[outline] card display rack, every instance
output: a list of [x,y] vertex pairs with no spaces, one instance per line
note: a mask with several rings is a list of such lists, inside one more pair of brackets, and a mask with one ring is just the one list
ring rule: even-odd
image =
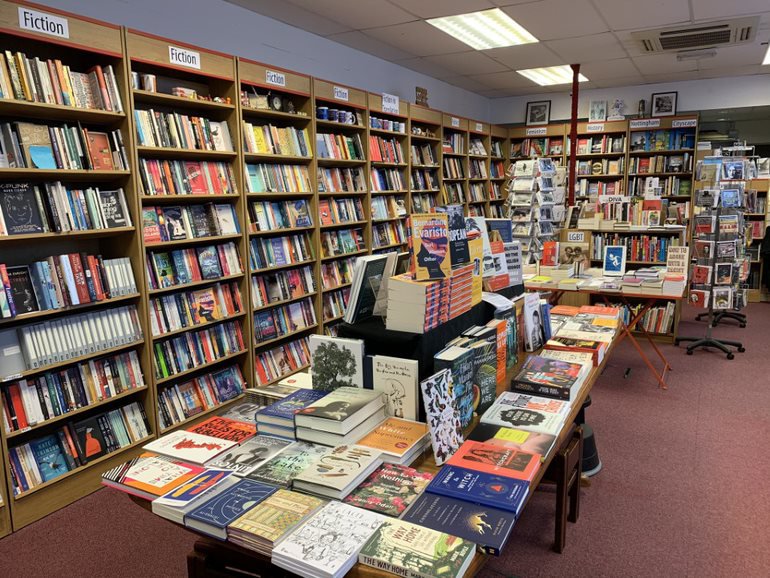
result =
[[409,107],[410,121],[410,155],[409,159],[410,187],[410,200],[409,209],[410,213],[430,212],[435,207],[443,204],[442,195],[442,125],[443,119],[440,111],[416,105],[411,103]]
[[[126,150],[131,151],[133,134],[129,108],[129,80],[120,27],[45,8],[49,12],[68,19],[70,37],[66,39],[20,28],[18,8],[34,6],[2,1],[0,5],[0,18],[3,22],[0,38],[0,50],[23,53],[29,58],[59,60],[74,71],[85,72],[97,65],[112,67],[123,112],[99,110],[24,100],[0,99],[0,116],[4,122],[26,121],[50,126],[77,125],[94,132],[119,131]],[[41,233],[0,237],[0,262],[9,265],[26,265],[45,258],[66,253],[86,253],[111,258],[128,258],[138,287],[144,282],[143,273],[144,267],[139,229],[140,215],[138,204],[133,192],[135,186],[133,170],[72,170],[28,168],[2,168],[0,176],[4,182],[27,183],[40,186],[58,181],[67,189],[97,187],[103,190],[123,189],[132,226],[107,229]],[[15,531],[99,488],[102,471],[136,455],[142,440],[96,459],[14,496],[9,449],[53,433],[66,423],[82,419],[137,401],[147,410],[150,435],[155,435],[157,424],[153,413],[154,398],[150,387],[137,387],[122,394],[96,402],[64,415],[53,417],[20,431],[0,432],[3,471],[0,480],[3,484],[3,504],[0,508],[0,536],[10,530],[9,514]],[[116,304],[136,307],[145,339],[123,347],[122,351],[135,350],[146,383],[150,380],[148,328],[145,322],[146,304],[139,292],[80,306],[33,312],[2,320],[1,329],[18,328],[32,323],[64,319],[81,309],[97,312]],[[50,368],[65,369],[76,366],[79,361],[91,361],[104,355],[103,351],[61,363],[23,372],[23,378],[37,378]],[[7,375],[0,384],[0,388],[7,388],[18,379]],[[133,159],[128,155],[129,166],[133,169]]]
[[489,215],[490,185],[490,160],[491,140],[489,124],[469,119],[468,124],[469,133],[468,138],[468,210],[470,215],[485,217]]
[[464,204],[466,215],[469,214],[468,175],[468,147],[469,143],[468,120],[464,118],[451,115],[445,113],[442,117],[442,140],[441,144],[442,150],[442,204]]
[[[147,336],[152,362],[148,377],[152,382],[156,400],[154,413],[159,425],[159,434],[194,424],[242,396],[219,403],[215,397],[213,405],[200,398],[200,405],[173,418],[163,415],[161,399],[167,389],[171,395],[187,382],[237,364],[247,384],[252,373],[248,345],[251,333],[247,311],[249,285],[245,270],[249,254],[244,231],[247,227],[239,141],[241,135],[235,60],[229,56],[129,29],[125,34],[127,61],[132,80],[130,103],[135,125],[135,157],[133,161],[137,175],[147,167],[157,167],[168,174],[170,167],[180,167],[186,178],[173,189],[166,178],[165,194],[152,191],[146,182],[136,182],[136,190],[143,214],[138,222],[142,228],[153,211],[158,215],[158,229],[165,228],[160,240],[138,233],[142,243],[148,300]],[[239,292],[242,308],[194,320],[173,331],[153,330],[152,315],[162,317],[164,307],[173,307],[174,302],[185,301],[195,308],[200,296],[216,290],[221,285]],[[219,127],[227,127],[231,142],[213,149],[199,140],[187,139],[191,147],[151,146],[139,142],[139,130],[148,131],[148,114],[156,114],[158,134],[163,134],[163,116],[176,119],[178,132],[187,117],[205,135],[212,123],[224,123]],[[178,373],[163,368],[182,337],[195,339],[203,332],[231,331],[236,325],[242,336],[244,347],[229,348],[222,356],[208,355]],[[214,226],[202,235],[192,216],[186,232],[173,227],[179,214],[192,214],[212,205],[227,206],[237,220],[237,230],[222,234]],[[206,248],[234,247],[241,266],[228,271],[222,255],[214,255],[222,275],[206,273],[203,260]],[[195,52],[199,58],[198,69],[172,63],[172,53],[186,50]],[[229,187],[224,187],[202,177],[209,167],[219,167],[219,174],[229,174]],[[203,270],[201,275],[184,275],[178,271],[181,260],[194,272],[194,265]],[[164,270],[164,264],[173,264],[175,271]],[[167,121],[167,131],[173,135],[171,122]],[[156,140],[155,145],[170,144]]]

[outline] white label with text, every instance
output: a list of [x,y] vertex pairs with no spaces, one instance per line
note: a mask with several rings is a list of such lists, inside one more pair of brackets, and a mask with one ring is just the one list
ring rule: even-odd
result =
[[525,135],[529,137],[530,136],[545,136],[547,132],[547,128],[545,127],[540,127],[536,128],[527,128],[525,132]]
[[629,124],[631,129],[655,128],[660,126],[660,118],[653,118],[649,119],[641,119],[631,120]]
[[285,74],[276,71],[266,70],[266,83],[273,85],[285,87],[286,85],[286,78]]
[[461,127],[460,126],[460,119],[456,117],[451,117],[451,126],[457,128]]
[[382,113],[398,114],[400,113],[399,102],[399,97],[397,96],[385,93],[382,93]]
[[333,95],[336,100],[349,101],[349,92],[347,88],[337,87],[339,86],[333,86]]
[[567,242],[585,242],[585,232],[568,232],[567,237]]
[[618,195],[599,195],[598,200],[599,203],[617,203],[630,202],[630,197],[626,196]]
[[591,123],[586,126],[586,132],[590,133],[603,132],[605,127],[604,123]]
[[672,128],[689,128],[697,126],[697,119],[683,119],[679,120],[672,120]]
[[475,123],[475,131],[478,132],[484,132],[484,128],[482,123]]
[[63,38],[69,38],[68,19],[57,16],[47,13],[20,6],[18,8],[19,28]]
[[201,67],[201,58],[199,52],[172,46],[169,46],[169,63],[189,68],[200,69]]

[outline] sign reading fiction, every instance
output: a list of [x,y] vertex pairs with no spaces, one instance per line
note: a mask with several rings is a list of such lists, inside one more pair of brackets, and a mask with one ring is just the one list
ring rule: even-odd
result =
[[200,69],[201,67],[201,58],[199,52],[181,48],[169,45],[169,62],[172,64],[189,68]]
[[535,128],[527,128],[525,132],[525,136],[545,136],[547,133],[547,127],[537,127]]
[[682,119],[678,120],[672,120],[672,128],[689,128],[697,126],[697,119]]
[[265,73],[265,77],[266,83],[273,85],[284,87],[286,86],[286,78],[285,74],[267,69],[266,69]]
[[47,13],[20,6],[18,8],[19,28],[63,38],[69,38],[68,20],[64,18]]
[[337,87],[339,86],[333,86],[333,95],[336,100],[347,101],[349,100],[349,92],[347,88]]
[[385,113],[396,114],[400,114],[399,97],[395,95],[384,93],[382,93],[382,112]]
[[631,129],[655,128],[660,126],[660,118],[652,118],[648,119],[639,119],[631,120],[629,124]]

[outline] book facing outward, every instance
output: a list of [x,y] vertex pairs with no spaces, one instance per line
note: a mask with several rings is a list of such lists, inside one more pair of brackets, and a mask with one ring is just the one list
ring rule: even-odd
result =
[[301,427],[296,427],[297,440],[320,444],[331,447],[335,447],[339,445],[349,445],[355,443],[383,421],[386,418],[384,405],[370,416],[346,434],[341,435],[319,430]]
[[340,446],[332,449],[317,459],[295,478],[293,485],[295,489],[330,498],[343,499],[383,462],[379,451],[361,446]]
[[451,258],[449,244],[448,215],[439,213],[425,213],[423,214],[411,214],[410,219],[410,240],[411,266],[417,281],[446,278],[450,275],[451,267]]
[[281,400],[266,407],[259,411],[256,416],[258,430],[262,433],[291,440],[295,439],[294,422],[294,416],[296,412],[309,406],[327,395],[325,391],[301,389],[288,395]]
[[593,366],[548,358],[537,355],[530,355],[512,382],[512,389],[518,392],[534,394],[557,399],[570,400],[574,399],[591,370]]
[[475,543],[482,552],[498,556],[509,537],[516,519],[514,514],[504,510],[425,492],[416,500],[403,516],[403,520],[441,532],[446,532]]
[[249,479],[288,488],[292,485],[293,479],[319,457],[329,451],[328,447],[304,442],[294,442],[279,453],[260,465],[247,476]]
[[419,371],[418,362],[414,360],[378,355],[367,356],[365,363],[371,365],[372,384],[374,390],[384,392],[387,415],[410,420],[417,420],[419,411]]
[[433,478],[433,474],[426,472],[421,472],[407,466],[385,463],[376,470],[344,499],[344,503],[395,517],[400,516],[413,501],[418,496],[422,493]]
[[556,443],[557,436],[550,434],[530,432],[523,430],[483,423],[478,423],[466,439],[510,447],[541,455],[541,462],[549,453]]
[[234,442],[220,439],[185,431],[174,431],[142,447],[146,450],[198,465],[202,465],[210,461],[232,447],[238,445]]
[[184,521],[186,526],[205,534],[223,540],[227,538],[227,526],[240,516],[276,491],[275,487],[242,478],[236,483],[206,500],[186,515]]
[[286,448],[291,442],[287,440],[269,436],[259,435],[248,440],[239,446],[235,446],[222,453],[206,464],[206,467],[232,470],[236,476],[244,477]]
[[146,451],[137,457],[122,464],[102,474],[102,484],[115,489],[149,500],[153,500],[174,489],[204,471],[201,467],[170,458],[157,455]]
[[364,370],[363,366],[364,352],[364,341],[359,339],[352,339],[326,336],[322,335],[311,335],[309,339],[309,345],[311,356],[311,368],[314,389],[329,391],[342,386],[364,388]]
[[270,557],[274,545],[322,506],[325,502],[319,498],[283,489],[279,489],[259,504],[238,518],[227,527],[227,540],[232,543],[258,552]]
[[429,578],[463,578],[473,558],[475,551],[475,544],[452,535],[400,520],[387,519],[376,531],[359,553],[359,563],[402,576]]
[[473,441],[466,441],[447,463],[456,466],[481,472],[530,482],[540,467],[540,455],[505,446]]
[[312,576],[320,578],[338,578],[344,576],[357,562],[360,550],[386,518],[379,514],[338,502],[330,502],[310,517],[275,546],[272,553],[272,562],[277,566],[303,576]]
[[240,444],[246,441],[256,435],[256,430],[255,426],[221,416],[214,416],[187,429],[190,432],[230,441]]
[[529,491],[529,483],[525,481],[449,465],[439,470],[433,480],[425,490],[431,493],[505,510],[513,513],[518,517]]
[[463,434],[459,415],[454,397],[453,390],[452,374],[450,369],[446,368],[426,379],[421,382],[421,387],[428,425],[430,429],[431,441],[436,464],[441,465],[452,455],[463,442]]
[[337,389],[315,402],[295,413],[295,425],[299,427],[322,431],[343,436],[385,406],[382,393],[378,391],[361,389],[356,387],[342,387]]
[[230,470],[207,469],[188,481],[153,501],[151,505],[153,513],[177,523],[183,524],[185,515],[216,494],[222,492],[238,481]]
[[390,417],[386,419],[366,435],[356,442],[357,445],[368,447],[380,451],[383,461],[387,463],[404,464],[409,464],[421,453],[429,439],[429,430],[426,424],[419,422]]
[[218,415],[226,418],[255,426],[256,424],[256,414],[263,406],[252,401],[243,400],[231,405],[219,412]]
[[483,423],[550,435],[558,436],[569,411],[569,403],[565,401],[539,397],[532,395],[513,392],[504,392],[482,416],[480,421]]

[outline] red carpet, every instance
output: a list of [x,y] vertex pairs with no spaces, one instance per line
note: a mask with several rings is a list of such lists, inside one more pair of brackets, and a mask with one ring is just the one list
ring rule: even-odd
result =
[[[486,578],[556,576],[587,577],[765,577],[770,566],[770,550],[766,547],[770,533],[770,457],[766,445],[770,435],[770,387],[770,307],[751,305],[747,329],[724,326],[715,329],[715,335],[744,341],[748,351],[727,362],[722,353],[699,351],[688,357],[682,348],[664,347],[673,366],[668,391],[661,391],[629,343],[619,346],[592,394],[593,404],[588,410],[588,422],[593,426],[604,469],[581,494],[581,515],[577,524],[568,524],[566,551],[560,555],[552,553],[554,496],[549,492],[538,492],[527,507],[502,558],[491,559],[482,575]],[[0,576],[17,578],[103,576],[118,578],[173,578],[186,576],[185,558],[195,536],[147,512],[116,491],[102,490],[0,541]],[[681,323],[680,334],[703,334],[705,325],[688,321]],[[686,311],[685,318],[692,319],[694,311]]]

